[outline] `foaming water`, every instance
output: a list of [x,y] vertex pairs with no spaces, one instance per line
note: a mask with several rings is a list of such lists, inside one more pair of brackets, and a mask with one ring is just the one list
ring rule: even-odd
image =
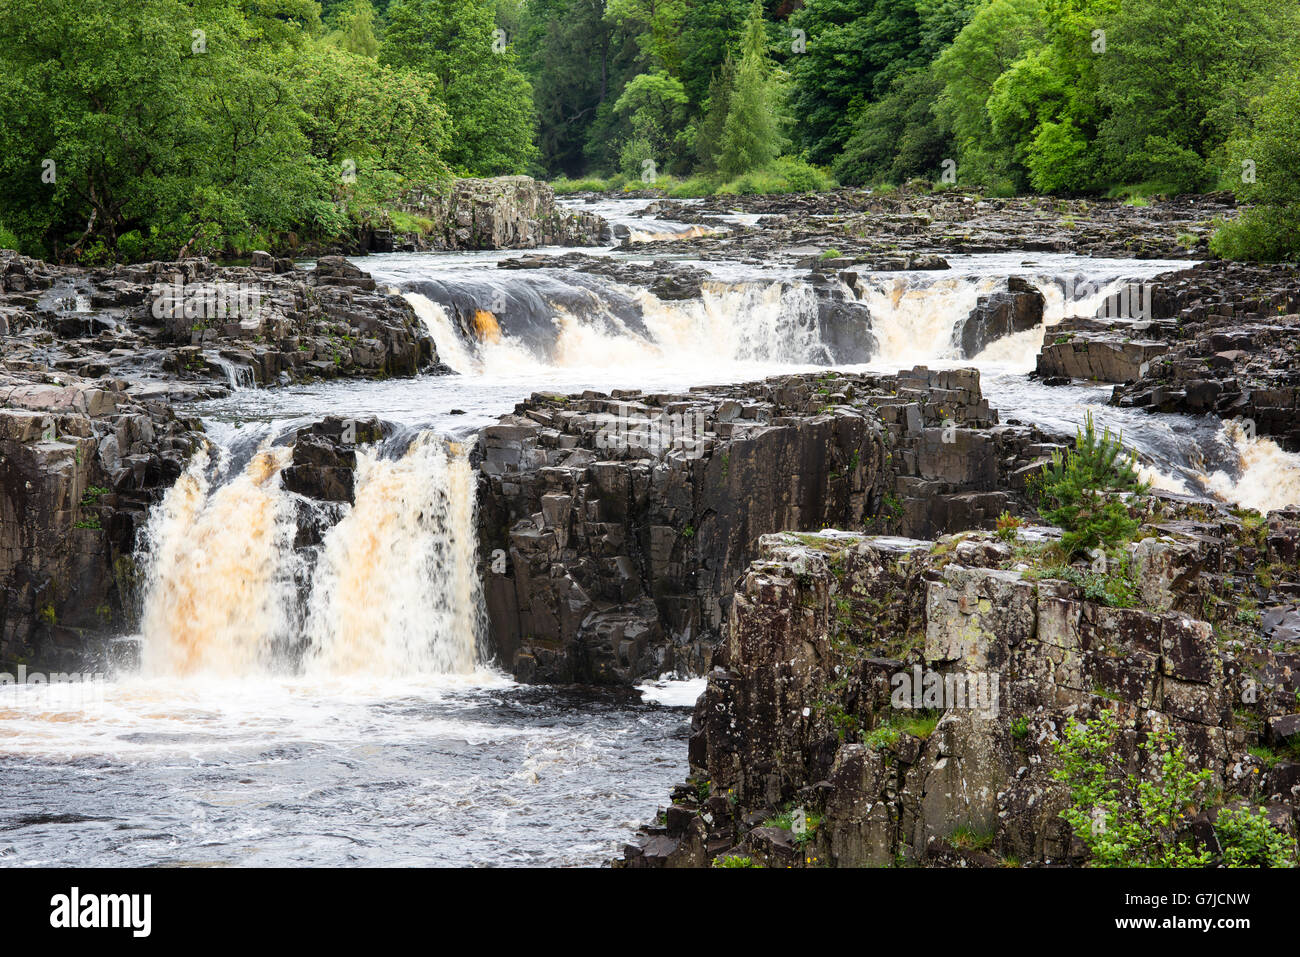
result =
[[383,459],[372,449],[359,454],[355,505],[328,534],[313,577],[306,626],[309,673],[340,674],[360,673],[393,675],[470,673],[474,668],[483,624],[483,602],[476,567],[475,487],[468,458],[458,446],[449,447],[430,433],[422,433],[400,460]]
[[490,671],[456,676],[365,677],[120,678],[104,688],[102,704],[58,719],[22,703],[0,710],[0,866],[330,866],[597,865],[610,858],[635,827],[653,815],[668,789],[684,774],[688,711],[643,703],[635,695],[524,688]]
[[[214,439],[210,457],[199,457],[151,516],[146,538],[142,670],[96,686],[89,702],[81,689],[15,687],[0,696],[0,864],[261,865],[596,864],[608,859],[686,771],[687,713],[701,682],[647,682],[638,694],[517,686],[478,654],[483,599],[475,571],[474,471],[458,444],[535,392],[638,388],[663,392],[825,368],[832,360],[818,330],[818,300],[801,270],[759,269],[744,263],[692,263],[712,274],[701,300],[675,302],[603,280],[550,270],[498,271],[495,265],[515,252],[373,256],[361,265],[404,291],[455,375],[247,390],[197,407]],[[917,363],[981,368],[984,392],[1003,417],[1071,435],[1088,410],[1142,454],[1144,470],[1167,487],[1207,492],[1265,508],[1297,500],[1297,461],[1271,443],[1228,436],[1215,418],[1147,414],[1108,406],[1109,390],[1090,386],[1046,387],[1025,377],[1047,326],[1072,312],[1091,313],[1113,285],[1187,264],[1012,255],[952,258],[950,271],[862,277],[880,353],[872,363],[835,368],[892,372]],[[276,438],[325,415],[378,416],[396,425],[406,444],[358,450],[356,504],[330,514],[315,549],[292,548],[304,506],[280,482],[288,454]],[[1046,296],[1045,326],[996,343],[972,361],[952,356],[953,333],[981,295],[1002,288],[1008,275],[1028,277]],[[636,226],[630,201],[615,210]]]
[[242,474],[214,491],[209,487],[207,453],[199,454],[155,510],[146,531],[147,561],[141,662],[144,673],[169,675],[203,672],[231,675],[249,674],[267,668],[274,643],[290,633],[293,586],[291,570],[283,559],[293,551],[293,507],[279,487],[279,473],[290,457],[288,448],[259,451]]
[[[818,298],[809,286],[782,281],[733,283],[705,282],[699,299],[663,300],[649,292],[611,284],[621,300],[636,306],[634,318],[605,307],[598,297],[567,303],[548,303],[550,333],[543,337],[532,328],[527,340],[514,334],[510,324],[476,302],[473,316],[491,316],[490,325],[462,330],[443,305],[418,292],[404,293],[434,339],[444,363],[461,373],[490,380],[533,375],[543,370],[550,374],[599,376],[611,372],[640,379],[653,369],[667,373],[682,382],[714,381],[718,373],[736,379],[766,369],[825,363],[832,357],[818,330]],[[488,298],[505,299],[498,288]]]
[[244,675],[292,669],[300,637],[305,640],[305,665],[309,673],[390,675],[468,673],[475,667],[483,623],[482,600],[476,568],[476,496],[466,448],[423,431],[400,458],[385,458],[376,447],[359,449],[355,502],[325,533],[319,556],[294,548],[299,519],[293,495],[283,488],[281,472],[292,454],[287,447],[261,450],[227,483],[211,491],[206,456],[198,458],[150,516],[141,644],[142,673],[153,676]]
[[1223,443],[1229,446],[1236,457],[1235,468],[1215,471],[1208,476],[1209,488],[1225,500],[1265,513],[1269,510],[1300,503],[1300,455],[1283,451],[1272,439],[1249,436],[1237,422],[1229,421],[1224,424]]

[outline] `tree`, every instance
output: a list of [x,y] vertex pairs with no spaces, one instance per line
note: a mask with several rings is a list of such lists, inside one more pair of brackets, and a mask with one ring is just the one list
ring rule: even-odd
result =
[[680,70],[681,60],[679,45],[686,8],[686,0],[607,0],[606,20],[632,30],[641,53],[638,65],[647,72],[663,71],[676,76]]
[[331,35],[331,40],[347,52],[374,58],[378,54],[379,43],[375,33],[375,10],[371,0],[351,0],[348,4],[340,9],[336,21],[336,30]]
[[1119,496],[1129,492],[1144,493],[1148,487],[1138,477],[1135,454],[1124,451],[1120,438],[1105,430],[1098,436],[1092,414],[1088,411],[1083,429],[1077,431],[1075,448],[1064,453],[1054,452],[1052,463],[1040,475],[1035,484],[1040,500],[1040,510],[1045,520],[1064,529],[1061,545],[1068,556],[1087,552],[1100,545],[1114,547],[1131,538],[1138,525]]
[[1015,64],[1042,47],[1046,40],[1045,14],[1040,0],[992,0],[980,7],[954,40],[934,61],[933,71],[944,87],[935,104],[935,113],[954,135],[961,181],[998,187],[1011,192],[1027,184],[1027,172],[1017,160],[1014,141],[995,135],[988,107],[998,80]]
[[522,66],[531,80],[537,114],[540,161],[545,170],[573,176],[583,173],[591,163],[606,169],[614,162],[618,145],[630,132],[625,119],[613,114],[613,105],[625,83],[636,74],[637,44],[627,30],[605,18],[605,0],[529,0],[522,10],[518,45]]
[[718,145],[722,139],[729,110],[732,91],[735,83],[735,67],[731,57],[727,56],[718,72],[711,80],[702,116],[692,132],[692,143],[699,169],[706,174],[716,172]]
[[483,0],[391,0],[379,58],[383,64],[417,70],[430,78],[436,96],[450,115],[454,131],[447,158],[453,169],[467,175],[495,175],[524,172],[537,153],[534,142],[535,120],[531,87],[519,69],[513,48],[498,41],[492,7]]
[[955,154],[950,134],[934,114],[934,105],[944,86],[929,70],[918,70],[896,78],[886,96],[866,107],[856,124],[856,131],[835,161],[834,172],[840,182],[853,185],[885,181],[899,183],[913,177],[932,177],[940,169],[942,160]]
[[915,0],[810,0],[790,21],[792,27],[805,31],[807,52],[790,57],[793,84],[792,113],[799,118],[794,134],[815,163],[830,164],[854,131],[854,120],[864,105],[884,95],[895,77],[911,69],[922,67],[929,61],[921,46],[920,20]]
[[1300,60],[1298,60],[1263,93],[1250,106],[1250,123],[1229,145],[1225,152],[1225,165],[1240,196],[1254,204],[1236,219],[1221,226],[1212,238],[1211,247],[1215,253],[1227,258],[1271,261],[1300,260],[1300,179],[1295,175],[1300,166]]
[[685,119],[687,98],[680,81],[661,71],[639,75],[627,84],[615,105],[615,111],[629,118],[632,133],[623,151],[623,170],[630,175],[641,175],[643,162],[650,160],[658,167],[666,168],[675,154],[675,147]]
[[728,108],[716,161],[718,170],[729,178],[764,168],[778,157],[787,142],[782,132],[781,104],[784,94],[779,80],[774,74],[767,50],[768,42],[760,0],[754,0],[744,27],[741,59],[736,69],[734,87],[728,98]]
[[1218,175],[1213,159],[1245,117],[1251,92],[1259,92],[1259,78],[1275,75],[1281,59],[1300,30],[1300,6],[1267,4],[1256,0],[1184,0],[1176,5],[1163,0],[1124,0],[1110,25],[1106,54],[1098,58],[1100,98],[1107,114],[1098,129],[1111,177],[1128,182],[1146,182],[1169,193],[1190,192],[1211,186]]

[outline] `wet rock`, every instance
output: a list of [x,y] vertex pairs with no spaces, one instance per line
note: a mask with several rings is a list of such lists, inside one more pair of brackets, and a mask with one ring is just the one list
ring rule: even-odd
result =
[[149,509],[177,479],[191,455],[203,442],[199,423],[178,418],[166,403],[136,399],[123,381],[0,371],[0,665],[20,661],[75,667],[94,638],[123,632],[133,618],[138,574],[135,564],[137,533]]
[[480,474],[480,546],[493,644],[501,663],[523,680],[627,683],[665,671],[703,672],[722,634],[735,578],[751,558],[759,535],[780,529],[869,528],[912,536],[992,524],[998,514],[1019,502],[1019,492],[1004,489],[1011,475],[1039,457],[1045,437],[1033,429],[1002,427],[980,392],[977,371],[920,369],[893,376],[802,375],[673,395],[621,395],[537,396],[481,434],[476,453]]
[[1006,291],[980,297],[974,310],[954,331],[954,343],[963,359],[975,356],[998,339],[1035,328],[1042,323],[1044,302],[1042,294],[1022,279],[1010,277]]
[[[1068,582],[1028,576],[1007,544],[979,532],[947,537],[935,543],[840,532],[765,535],[730,604],[730,626],[691,724],[690,778],[728,796],[732,808],[720,827],[700,807],[682,806],[673,815],[673,834],[703,833],[718,846],[738,847],[782,866],[884,866],[902,861],[934,866],[1083,863],[1086,851],[1059,816],[1070,795],[1052,773],[1060,764],[1055,749],[1066,724],[1112,710],[1123,728],[1115,745],[1139,778],[1147,772],[1139,742],[1153,731],[1167,730],[1228,803],[1264,804],[1275,827],[1293,834],[1300,809],[1300,779],[1294,762],[1279,760],[1265,775],[1253,748],[1293,749],[1300,733],[1295,703],[1300,656],[1279,652],[1230,602],[1220,607],[1206,596],[1243,588],[1255,575],[1241,550],[1244,531],[1225,508],[1192,520],[1193,505],[1169,500],[1153,518],[1152,535],[1131,547],[1133,560],[1153,562],[1149,607],[1110,607]],[[817,822],[795,857],[792,832],[770,827],[778,809]],[[1281,534],[1260,557],[1286,579],[1271,586],[1282,590],[1300,582],[1300,569],[1276,563],[1290,538]],[[708,848],[677,841],[675,866],[709,866]],[[1213,809],[1188,826],[1213,850]],[[1269,528],[1300,528],[1300,515],[1271,514]]]

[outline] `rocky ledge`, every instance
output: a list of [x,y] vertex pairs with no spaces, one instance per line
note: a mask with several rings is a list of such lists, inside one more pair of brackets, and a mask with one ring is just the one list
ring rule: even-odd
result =
[[437,354],[428,332],[404,298],[378,290],[374,278],[341,257],[325,257],[308,269],[258,253],[249,267],[222,267],[203,258],[100,268],[58,267],[0,250],[0,337],[4,344],[3,367],[11,373],[46,370],[90,377],[109,376],[131,381],[139,392],[154,382],[158,394],[209,394],[237,387],[286,384],[313,378],[408,376],[437,367]]
[[1300,267],[1207,262],[1177,273],[1166,274],[1115,297],[1116,308],[1106,317],[1071,318],[1048,330],[1036,372],[1050,384],[1079,379],[1116,383],[1112,403],[1154,412],[1213,413],[1221,417],[1250,419],[1256,434],[1272,437],[1289,450],[1300,450],[1300,377],[1293,365],[1300,348]]
[[148,509],[180,475],[188,458],[203,441],[200,422],[178,418],[166,403],[133,396],[126,381],[105,377],[91,379],[67,373],[7,373],[0,367],[0,664],[38,660],[45,662],[79,661],[93,637],[116,634],[134,617],[136,594],[135,541]]
[[613,235],[608,223],[597,214],[558,207],[551,186],[527,176],[506,176],[491,178],[455,180],[449,188],[409,196],[403,206],[404,210],[428,218],[429,230],[396,237],[391,230],[372,230],[363,249],[376,252],[478,249],[523,249],[544,246],[595,246],[612,242]]
[[798,866],[1078,864],[1087,852],[1060,815],[1069,792],[1051,773],[1062,766],[1055,747],[1067,724],[1110,710],[1121,724],[1116,744],[1128,769],[1142,779],[1163,756],[1139,746],[1155,732],[1169,732],[1193,768],[1209,771],[1208,802],[1182,829],[1215,847],[1213,821],[1224,807],[1264,806],[1272,823],[1294,838],[1300,799],[1300,512],[1249,513],[1155,497],[1147,500],[1142,535],[1106,573],[1080,566],[1049,567],[1051,530],[1026,526],[1010,541],[979,532],[921,541],[835,532],[766,535],[730,606],[730,626],[694,715],[689,748],[691,776],[616,865],[634,867],[736,865]]
[[[1215,218],[1235,213],[1235,203],[1230,194],[1183,196],[1139,206],[1108,200],[1069,200],[1046,197],[990,198],[953,189],[933,193],[902,190],[886,194],[844,188],[830,193],[777,196],[716,196],[690,203],[654,199],[650,211],[666,219],[709,226],[726,232],[655,242],[656,251],[684,253],[703,259],[736,259],[757,263],[810,261],[831,248],[854,262],[899,260],[911,256],[1017,251],[1074,253],[1094,256],[1156,259],[1206,258]],[[736,212],[754,219],[737,221]]]
[[572,397],[538,394],[482,434],[476,449],[480,474],[480,552],[493,647],[502,665],[524,681],[623,684],[666,671],[704,672],[723,633],[735,580],[753,557],[762,534],[834,527],[918,536],[991,525],[1002,511],[1022,511],[1025,479],[1063,440],[1020,425],[1001,423],[981,395],[977,370],[932,371],[920,368],[893,376],[808,374],[668,395],[586,393]]

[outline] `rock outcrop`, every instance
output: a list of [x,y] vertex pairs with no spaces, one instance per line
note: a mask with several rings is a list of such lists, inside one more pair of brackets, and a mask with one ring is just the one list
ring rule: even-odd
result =
[[1087,851],[1060,816],[1069,792],[1051,773],[1062,765],[1054,747],[1066,724],[1112,709],[1123,728],[1116,743],[1128,767],[1140,777],[1152,771],[1139,744],[1155,731],[1169,731],[1194,768],[1209,770],[1210,809],[1186,825],[1203,838],[1220,806],[1265,805],[1272,823],[1294,837],[1300,805],[1300,753],[1292,745],[1300,686],[1300,645],[1287,622],[1295,622],[1300,511],[1238,518],[1223,509],[1155,499],[1146,520],[1150,536],[1128,546],[1128,565],[1101,573],[1042,565],[1050,530],[1028,528],[1012,543],[979,532],[927,542],[835,533],[766,535],[730,606],[730,630],[695,712],[689,749],[691,778],[618,863],[628,866],[707,866],[728,857],[771,866],[1079,864]]
[[996,340],[1035,328],[1043,322],[1044,299],[1043,294],[1021,278],[1010,277],[1007,290],[980,297],[974,310],[954,331],[954,345],[962,358],[969,358],[977,355]]
[[893,376],[799,375],[739,386],[701,388],[681,395],[596,394],[568,397],[537,395],[480,437],[480,549],[493,645],[500,662],[523,681],[626,683],[667,670],[703,671],[722,632],[735,578],[751,559],[761,534],[838,527],[917,535],[990,525],[1002,511],[1020,509],[1025,475],[1060,443],[1029,428],[1001,424],[980,393],[976,370],[933,371],[919,369]]
[[[612,232],[604,219],[592,213],[564,209],[556,204],[553,190],[549,185],[526,176],[503,176],[492,178],[455,180],[445,191],[409,198],[408,209],[433,220],[431,231],[408,237],[407,249],[525,249],[543,246],[596,246],[612,241]],[[380,247],[377,251],[393,251]]]
[[1204,413],[1251,421],[1254,434],[1275,438],[1286,450],[1300,450],[1300,380],[1294,370],[1294,358],[1300,350],[1300,270],[1293,266],[1208,262],[1174,273],[1163,274],[1129,294],[1115,297],[1121,308],[1104,317],[1069,318],[1048,330],[1037,364],[1037,375],[1052,385],[1079,379],[1114,383],[1113,404],[1155,412]]
[[[688,206],[656,198],[651,205],[656,213],[672,220],[721,226],[726,231],[655,242],[657,253],[688,253],[695,258],[810,265],[829,249],[839,252],[837,269],[859,264],[866,268],[944,268],[925,258],[968,253],[1055,252],[1107,257],[1178,259],[1206,258],[1215,218],[1234,214],[1235,202],[1229,193],[1179,197],[1139,207],[1112,200],[1068,200],[1049,197],[992,198],[950,189],[935,193],[902,190],[887,194],[858,189],[842,189],[828,193],[760,196],[727,195],[710,197]],[[888,264],[904,262],[914,256],[912,267]],[[737,223],[736,212],[750,218]]]
[[91,636],[111,634],[133,618],[136,580],[134,558],[137,532],[149,508],[176,479],[202,440],[200,423],[178,418],[166,403],[133,398],[124,381],[107,378],[91,380],[68,374],[14,375],[0,371],[0,665],[36,661],[58,664],[80,659]]
[[191,394],[223,388],[284,384],[311,379],[408,376],[437,367],[437,354],[428,332],[404,298],[378,290],[373,278],[340,256],[322,258],[308,271],[261,253],[250,267],[220,267],[205,259],[102,268],[55,267],[0,250],[3,285],[0,294],[0,333],[4,338],[6,368],[44,368],[91,377],[109,375],[138,383],[167,381],[164,390],[175,395],[177,384],[192,383]]

